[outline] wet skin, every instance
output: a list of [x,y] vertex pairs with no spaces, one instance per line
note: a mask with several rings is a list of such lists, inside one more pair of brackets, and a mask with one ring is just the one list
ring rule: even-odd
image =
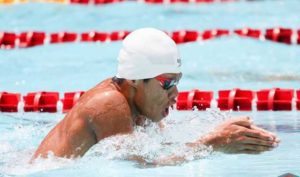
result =
[[[49,133],[44,139],[34,154],[33,159],[39,156],[46,157],[50,150],[55,156],[66,157],[68,158],[82,156],[95,144],[104,138],[119,134],[127,134],[132,133],[135,125],[142,125],[146,117],[154,122],[158,122],[168,115],[170,107],[176,102],[175,99],[178,94],[177,86],[173,86],[167,90],[163,89],[159,81],[153,78],[146,82],[139,80],[124,80],[123,84],[118,84],[109,79],[105,80],[85,93],[71,110]],[[255,126],[248,117],[242,117],[231,119],[218,126],[214,131],[194,142],[187,143],[187,146],[196,147],[200,144],[211,145],[215,150],[227,153],[242,153],[255,154],[270,150],[277,146],[279,142],[275,135]],[[180,79],[181,74],[161,74],[166,78]],[[171,157],[168,159],[162,159],[156,163],[167,161],[175,161],[179,159],[182,161],[184,157]]]

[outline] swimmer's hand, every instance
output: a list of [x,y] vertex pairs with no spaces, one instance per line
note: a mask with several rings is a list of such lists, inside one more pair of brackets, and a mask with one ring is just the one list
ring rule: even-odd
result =
[[200,142],[206,145],[211,145],[215,151],[218,151],[226,153],[238,153],[253,154],[257,154],[261,153],[265,151],[269,151],[278,146],[280,141],[274,134],[256,126],[252,122],[249,117],[242,117],[238,118],[231,119],[226,121],[216,128],[213,132],[206,136],[201,139]]
[[[190,148],[195,148],[195,151],[197,151],[199,145],[203,145],[212,146],[214,150],[226,153],[236,154],[240,153],[253,154],[258,154],[267,151],[271,150],[277,146],[280,142],[278,138],[272,133],[265,130],[254,125],[248,117],[241,117],[228,120],[223,123],[216,128],[213,132],[209,134],[197,141],[189,143],[186,143],[186,146]],[[143,156],[133,155],[126,159],[133,161],[138,162],[138,164],[144,167],[148,167],[165,166],[181,164],[189,160],[183,155],[178,155],[174,154],[169,156],[159,158],[150,162],[146,160]],[[198,159],[202,157],[197,157],[194,159]]]

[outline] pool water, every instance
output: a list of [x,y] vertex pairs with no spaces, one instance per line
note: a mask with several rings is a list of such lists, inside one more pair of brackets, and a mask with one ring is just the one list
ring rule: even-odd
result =
[[[114,137],[96,145],[82,158],[73,160],[51,157],[46,160],[40,159],[34,164],[27,163],[44,136],[65,116],[59,113],[0,113],[0,176],[131,176],[250,176],[278,176],[288,172],[300,175],[300,139],[300,112],[230,112],[221,113],[215,110],[204,112],[172,111],[166,120],[166,129],[160,133],[155,125],[143,130],[137,130],[135,137]],[[281,27],[300,29],[300,4],[299,0],[280,1],[267,1],[237,2],[224,4],[192,5],[152,5],[130,2],[101,6],[64,5],[43,3],[8,6],[0,6],[0,31],[12,31],[17,32],[31,30],[51,32],[64,31],[82,32],[95,30],[104,31],[129,30],[149,26],[169,31],[181,29],[191,29],[200,30],[220,28],[231,29],[247,27],[258,28]],[[242,88],[256,90],[275,87],[299,89],[300,73],[300,47],[231,36],[208,41],[178,45],[182,56],[183,77],[179,85],[179,90],[190,90],[195,88],[215,91],[223,89]],[[33,91],[57,91],[61,93],[69,91],[86,90],[116,73],[116,59],[121,42],[100,44],[90,43],[61,44],[6,51],[0,49],[0,91],[18,92],[24,94]],[[196,160],[191,156],[189,161],[180,165],[159,167],[143,167],[134,162],[123,160],[123,157],[131,153],[143,155],[151,161],[157,156],[174,152],[187,153],[181,145],[206,133],[225,118],[223,114],[233,116],[250,115],[256,124],[278,134],[281,142],[278,148],[260,155],[228,155],[220,153],[213,153],[207,148],[199,155],[200,159]],[[118,152],[112,148],[114,143],[129,141]],[[159,143],[171,141],[175,146],[163,146]]]
[[[170,152],[175,151],[178,155],[185,154],[180,146],[168,147],[156,146],[161,142],[167,141],[181,144],[199,136],[209,129],[211,120],[220,121],[216,116],[213,120],[207,112],[200,112],[196,113],[186,112],[172,112],[169,118],[165,119],[166,129],[162,132],[157,133],[157,129],[151,128],[144,133],[139,132],[135,138],[119,137],[119,139],[107,140],[94,146],[83,158],[74,160],[51,157],[46,160],[40,159],[33,165],[27,163],[38,144],[48,132],[61,118],[62,114],[20,114],[5,114],[1,116],[1,147],[0,151],[1,155],[1,173],[8,176],[12,175],[29,176],[137,176],[241,176],[277,176],[289,172],[296,174],[300,172],[299,168],[300,156],[298,152],[300,147],[299,140],[300,128],[299,113],[291,112],[268,113],[262,112],[243,113],[251,116],[258,125],[276,133],[282,141],[280,145],[274,150],[258,155],[229,155],[218,153],[211,153],[209,149],[204,149],[199,156],[200,160],[193,160],[194,157],[190,157],[190,160],[183,164],[175,166],[153,167],[147,168],[138,164],[139,163],[122,160],[126,155],[134,153],[146,157],[150,162],[156,154],[169,154],[162,149],[167,148]],[[128,141],[121,149],[116,151],[113,147],[114,144],[123,143]],[[232,115],[242,115],[236,113]]]

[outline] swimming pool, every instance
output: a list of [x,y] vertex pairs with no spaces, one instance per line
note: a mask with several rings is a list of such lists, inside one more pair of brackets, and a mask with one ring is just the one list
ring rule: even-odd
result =
[[[203,154],[203,159],[192,161],[176,166],[149,168],[142,168],[133,162],[118,160],[119,154],[101,147],[101,144],[93,149],[84,157],[76,160],[56,159],[43,160],[32,167],[26,163],[40,142],[47,133],[64,115],[59,113],[52,114],[46,113],[0,113],[0,176],[145,176],[277,176],[289,172],[300,175],[299,135],[300,125],[299,111],[283,112],[234,112],[230,115],[249,115],[254,118],[254,122],[278,134],[281,140],[280,146],[273,151],[258,155],[247,155]],[[46,31],[46,32],[67,31],[81,32],[95,30],[111,31],[116,30],[130,30],[141,27],[150,26],[170,31],[181,29],[193,29],[200,30],[220,28],[231,29],[246,27],[265,28],[281,26],[291,28],[299,29],[300,19],[300,3],[296,0],[289,1],[271,1],[239,2],[223,4],[191,5],[152,5],[130,2],[101,6],[90,6],[47,4],[26,4],[0,7],[0,30],[17,32],[29,30]],[[300,63],[298,59],[300,52],[299,46],[292,46],[265,41],[260,41],[234,36],[201,42],[184,44],[179,46],[183,60],[183,78],[179,86],[179,90],[190,90],[194,88],[217,91],[223,89],[230,89],[236,87],[255,90],[275,87],[299,89],[300,74]],[[65,92],[69,91],[86,90],[93,86],[103,79],[114,75],[116,71],[116,57],[120,46],[120,42],[103,44],[85,43],[49,45],[38,47],[6,51],[0,49],[0,91],[18,92],[24,94],[33,91],[43,90]],[[183,112],[173,111],[166,121],[168,126],[167,133],[161,137],[178,138],[181,143],[206,131],[209,127],[205,119],[211,119],[210,112]],[[149,148],[138,151],[148,154],[163,153],[150,144],[156,144],[155,139],[149,137],[143,137]],[[156,133],[155,128],[149,129],[150,133]],[[105,151],[106,155],[98,155]],[[217,116],[216,121],[222,118]]]

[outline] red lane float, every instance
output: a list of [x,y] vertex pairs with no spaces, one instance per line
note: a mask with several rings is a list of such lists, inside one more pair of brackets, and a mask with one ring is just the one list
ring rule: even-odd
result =
[[244,29],[240,29],[234,30],[234,34],[235,33],[241,36],[249,37],[257,39],[261,39],[263,37],[262,30],[257,29],[245,28]]
[[18,110],[18,105],[20,101],[21,95],[22,94],[16,93],[0,92],[0,111],[3,112],[17,112]]
[[89,0],[70,0],[70,3],[73,4],[80,4],[84,5],[89,4]]
[[77,35],[78,37],[77,33],[67,32],[62,32],[58,33],[54,33],[50,35],[50,43],[58,43],[71,42],[75,42],[77,39]]
[[38,112],[36,111],[43,112],[57,112],[57,103],[59,99],[59,93],[57,92],[31,92],[33,93],[28,93],[27,95],[23,97],[25,105],[24,106],[24,111],[27,112]]
[[39,45],[43,45],[45,41],[46,37],[46,33],[42,32],[22,32],[19,37],[20,41],[19,46],[20,48],[24,48],[31,47]]
[[189,42],[192,42],[206,40],[212,39],[218,37],[224,36],[228,36],[230,32],[229,30],[219,29],[215,30],[208,30],[201,32],[194,30],[187,30],[175,31],[169,34],[170,37],[178,44]]
[[243,28],[245,29],[240,29],[234,30],[234,33],[239,34],[237,35],[248,37],[257,39],[262,40],[269,40],[275,42],[289,44],[300,44],[300,30],[295,30],[287,28],[269,28],[264,31],[263,30],[247,28]]
[[81,41],[84,42],[104,42],[110,38],[108,37],[110,37],[108,33],[102,32],[84,32],[86,33],[82,33],[81,36]]
[[296,93],[297,97],[296,104],[297,110],[300,110],[300,90],[297,90]]
[[[285,111],[300,110],[300,90],[294,91],[294,89],[283,89],[279,88],[265,89],[257,91],[247,90],[236,88],[231,90],[222,90],[218,91],[219,98],[213,100],[213,91],[209,91],[195,90],[179,92],[176,105],[177,110],[205,110],[212,107],[217,107],[221,110],[246,111],[250,111],[254,109],[253,106],[256,105],[256,111]],[[80,97],[84,94],[84,91],[70,92],[63,93],[65,98],[59,99],[59,92],[44,92],[32,92],[23,97],[23,101],[20,93],[16,93],[0,92],[0,112],[14,112],[23,111],[17,108],[22,109],[26,112],[58,112],[61,110],[60,105],[62,105],[62,112],[65,113],[69,111],[78,101]],[[24,105],[24,108],[19,106]],[[212,104],[216,102],[216,105]]]
[[232,89],[234,90],[222,90],[218,92],[219,96],[219,97],[217,100],[218,106],[220,109],[221,110],[225,110],[244,111],[251,111],[252,109],[252,101],[254,98],[254,92],[250,90]]
[[124,2],[126,0],[94,0],[94,2],[96,5],[103,4],[107,4],[120,2]]
[[268,40],[275,41],[288,44],[292,44],[292,37],[293,33],[292,29],[276,28],[274,29],[267,29],[265,34],[265,38]]
[[213,93],[212,91],[208,91],[193,90],[191,91],[179,92],[177,99],[177,106],[176,106],[178,110],[191,110],[195,108],[196,108],[199,110],[206,110],[206,109],[211,107],[211,102],[213,97]]
[[300,28],[297,32],[297,44],[300,44]]
[[64,93],[64,99],[62,99],[63,107],[63,111],[64,113],[69,111],[77,102],[79,99],[84,93],[83,91],[79,91],[77,92],[70,92]]
[[[120,2],[140,2],[152,4],[168,4],[181,3],[188,4],[186,3],[191,3],[196,4],[194,3],[201,4],[220,3],[224,3],[240,1],[242,0],[40,0],[36,1],[32,0],[4,0],[2,3],[0,0],[0,4],[13,4],[31,2],[49,2],[53,3],[70,4],[75,4],[86,5],[93,4],[97,5],[104,4],[108,4]],[[245,0],[248,1],[255,1],[253,0]]]
[[294,96],[294,90],[292,89],[288,89],[272,88],[274,89],[269,89],[261,90],[257,92],[257,110],[271,110],[276,111],[285,110],[289,111],[292,110],[292,100]]
[[[2,49],[25,48],[43,45],[50,43],[51,44],[61,43],[82,42],[108,42],[121,41],[131,32],[129,31],[99,32],[95,31],[79,33],[71,32],[64,32],[52,33],[38,32],[32,31],[34,32],[21,32],[20,34],[16,33],[8,32],[0,32],[0,48]],[[209,40],[225,36],[229,36],[233,34],[244,37],[248,37],[260,40],[270,40],[270,41],[288,44],[296,44],[300,45],[300,30],[296,30],[285,28],[271,28],[264,30],[258,29],[244,28],[242,29],[229,30],[223,29],[219,29],[199,31],[195,30],[183,30],[171,32],[166,32],[177,44],[181,44],[189,42],[193,42]]]
[[0,32],[0,48],[3,49],[11,49],[15,47],[15,44],[18,39],[16,34],[11,32]]
[[[199,3],[203,4],[206,3],[204,4],[213,3],[222,3],[231,2],[240,1],[238,0],[137,0],[139,1],[152,4],[165,4],[182,3],[186,4],[189,3]],[[252,0],[247,0],[250,1]]]
[[[230,2],[239,1],[237,0],[142,0],[140,1],[142,2],[154,4],[168,4],[172,3],[170,4],[177,3],[186,3],[184,4],[189,3],[219,3],[217,2],[221,3]],[[141,0],[139,0],[137,0],[139,1]],[[252,0],[248,0],[250,1]]]
[[128,31],[115,31],[111,33],[110,34],[109,40],[110,39],[112,41],[119,41],[124,39],[130,32]]
[[199,32],[198,31],[186,30],[188,31],[183,30],[181,31],[177,31],[173,32],[170,34],[169,34],[176,43],[179,44],[187,42],[192,42],[197,41],[199,36]]
[[215,30],[205,30],[202,34],[202,39],[205,40],[212,39],[217,37],[228,36],[230,33],[230,31],[225,29],[217,29]]

